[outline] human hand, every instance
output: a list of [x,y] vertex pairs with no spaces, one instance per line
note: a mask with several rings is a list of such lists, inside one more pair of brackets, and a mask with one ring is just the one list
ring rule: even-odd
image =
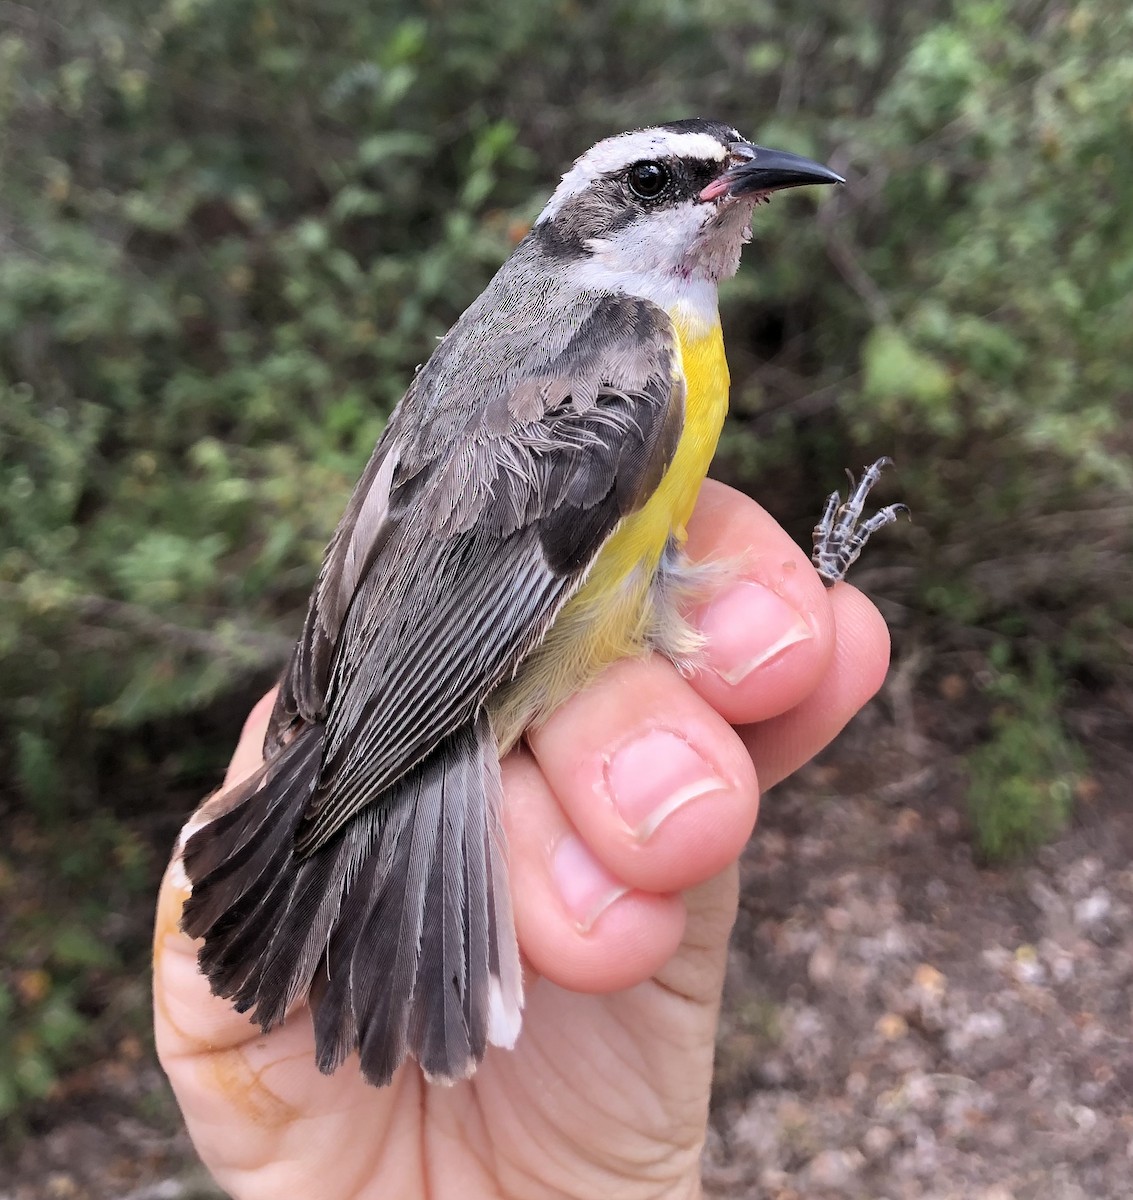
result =
[[[210,991],[196,964],[197,946],[178,931],[184,894],[167,871],[158,904],[154,951],[156,1045],[200,1155],[222,1186],[240,1200],[287,1197],[340,1200],[374,1197],[687,1197],[699,1195],[699,1157],[705,1134],[716,1028],[728,940],[737,905],[737,859],[754,826],[759,794],[823,748],[881,685],[888,659],[888,633],[875,607],[848,584],[826,591],[802,550],[751,499],[709,481],[690,525],[690,555],[741,561],[740,576],[697,616],[709,640],[707,667],[689,680],[659,657],[618,663],[589,690],[571,700],[503,762],[511,881],[519,946],[530,969],[523,1029],[514,1052],[491,1048],[473,1079],[450,1087],[430,1086],[410,1061],[383,1090],[364,1084],[354,1056],[332,1077],[317,1072],[309,1013],[303,1006],[267,1036]],[[231,785],[256,770],[273,694],[250,714],[225,781]]]

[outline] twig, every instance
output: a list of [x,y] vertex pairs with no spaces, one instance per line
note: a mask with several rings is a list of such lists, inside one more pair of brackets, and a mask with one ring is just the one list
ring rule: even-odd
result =
[[[142,606],[108,597],[88,594],[66,599],[62,605],[85,621],[103,628],[123,630],[153,641],[166,643],[180,649],[218,659],[245,659],[253,657],[266,664],[283,664],[294,644],[286,637],[250,629],[233,624],[225,634],[178,624],[163,618]],[[23,598],[19,589],[12,584],[0,583],[0,599],[18,602]]]
[[210,631],[179,625],[158,616],[144,607],[102,596],[88,595],[76,598],[73,608],[85,619],[127,627],[132,631],[152,640],[165,642],[183,649],[217,658],[242,658],[244,649],[256,652],[261,659],[285,661],[292,644],[289,639],[244,628],[234,627],[235,638],[222,636]]
[[827,254],[847,283],[858,295],[865,305],[875,325],[893,325],[892,310],[882,291],[862,265],[843,232],[843,226],[836,221],[831,206],[819,206],[818,219]]

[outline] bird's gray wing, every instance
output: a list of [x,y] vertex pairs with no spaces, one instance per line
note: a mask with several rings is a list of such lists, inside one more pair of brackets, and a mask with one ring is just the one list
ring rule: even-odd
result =
[[600,548],[621,520],[651,494],[671,460],[684,422],[684,396],[671,323],[657,307],[632,297],[604,296],[560,353],[488,404],[465,397],[464,424],[440,451],[422,452],[420,413],[412,412],[412,391],[380,442],[331,545],[277,706],[275,731],[281,741],[288,722],[325,722],[325,746],[318,781],[297,836],[297,852],[306,855],[327,842],[342,825],[475,715],[485,698],[542,639],[561,606],[578,589]]

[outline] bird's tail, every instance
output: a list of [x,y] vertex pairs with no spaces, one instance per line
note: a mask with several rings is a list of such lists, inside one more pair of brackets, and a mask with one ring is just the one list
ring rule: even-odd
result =
[[496,744],[484,715],[444,740],[431,755],[355,816],[332,840],[302,859],[294,855],[296,833],[317,779],[323,748],[323,729],[309,725],[275,758],[225,800],[221,814],[189,836],[182,858],[192,889],[181,921],[186,934],[205,939],[198,959],[213,988],[268,1031],[305,995],[312,1001],[318,1067],[329,1074],[357,1047],[366,1079],[385,1085],[408,1053],[434,1081],[452,1081],[470,1076],[489,1043],[513,1046],[520,1025],[522,979],[514,933],[500,816],[502,797]]

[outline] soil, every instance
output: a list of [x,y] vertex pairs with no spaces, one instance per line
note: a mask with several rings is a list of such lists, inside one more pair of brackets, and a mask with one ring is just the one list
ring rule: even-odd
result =
[[[705,1181],[709,1196],[791,1200],[1129,1200],[1133,1184],[1133,738],[1113,739],[1109,711],[1077,714],[1080,727],[1094,726],[1093,771],[1079,786],[1073,828],[1022,864],[995,870],[975,864],[964,817],[965,774],[943,745],[903,735],[881,706],[873,706],[824,758],[766,797],[757,834],[743,864],[745,890],[733,940]],[[937,701],[915,726],[940,730],[956,715]]]
[[[969,740],[970,706],[954,687],[912,701],[891,687],[822,758],[765,797],[759,830],[743,861],[744,893],[733,941],[704,1179],[708,1196],[795,1200],[1127,1200],[1133,1190],[1133,747],[1113,696],[1075,715],[1076,731],[1086,742],[1092,770],[1078,789],[1073,827],[1017,866],[987,868],[975,862],[964,817],[965,777],[955,747]],[[220,1195],[197,1163],[148,1044],[127,1034],[107,1057],[72,1074],[33,1115],[28,1136],[0,1151],[0,1200],[212,1200]]]

